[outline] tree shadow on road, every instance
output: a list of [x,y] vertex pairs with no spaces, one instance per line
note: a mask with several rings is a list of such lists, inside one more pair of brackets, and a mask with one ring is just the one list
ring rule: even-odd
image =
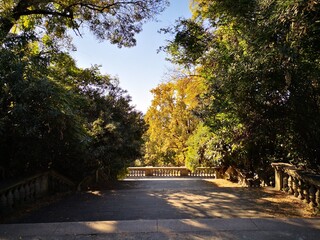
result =
[[268,189],[243,188],[238,185],[214,180],[196,179],[150,179],[146,180],[132,180],[122,181],[108,189],[87,191],[73,194],[59,201],[31,212],[21,218],[12,220],[11,222],[18,223],[51,222],[103,221],[112,220],[166,219],[187,219],[210,218],[254,218],[261,217],[265,218],[282,217],[306,217],[310,216],[310,212],[304,211],[306,205],[299,200],[279,192]]

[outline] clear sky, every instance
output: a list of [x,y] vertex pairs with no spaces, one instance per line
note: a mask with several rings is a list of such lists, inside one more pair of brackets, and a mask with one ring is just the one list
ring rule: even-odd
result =
[[119,77],[120,82],[120,86],[127,91],[132,98],[132,104],[136,106],[136,109],[145,113],[150,105],[152,98],[151,90],[164,80],[165,74],[172,66],[169,61],[165,61],[165,53],[157,53],[157,49],[161,46],[165,45],[165,40],[168,36],[158,33],[158,29],[173,25],[176,19],[183,17],[187,18],[191,16],[189,9],[189,0],[171,0],[170,5],[161,15],[157,16],[158,22],[148,22],[143,27],[143,31],[137,35],[137,46],[130,48],[120,48],[107,42],[99,42],[95,37],[87,33],[81,38],[75,36],[73,42],[78,49],[71,55],[76,59],[78,67],[89,67],[95,64],[102,65],[101,73]]

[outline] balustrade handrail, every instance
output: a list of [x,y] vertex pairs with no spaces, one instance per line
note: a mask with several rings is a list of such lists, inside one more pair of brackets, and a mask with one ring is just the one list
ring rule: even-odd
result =
[[215,178],[220,177],[220,173],[219,172],[220,168],[218,167],[200,167],[196,168],[193,172],[186,167],[158,167],[148,166],[146,167],[129,167],[128,170],[128,177],[217,177]]
[[8,183],[7,186],[1,188],[0,190],[0,194],[1,194],[11,189],[12,188],[18,187],[19,185],[24,184],[27,182],[31,181],[42,176],[48,175],[48,172],[44,172],[46,173],[41,173],[34,175],[30,177],[24,178],[18,181],[12,183]]
[[[180,170],[180,169],[192,171],[190,170],[186,167],[159,167],[147,166],[145,167],[128,167],[128,170],[138,170],[142,169],[140,170],[151,169],[166,169],[170,170],[172,169],[176,169]],[[200,170],[213,169],[220,169],[220,167],[197,167],[196,170]]]
[[275,188],[282,191],[286,192],[297,197],[307,203],[317,211],[319,211],[320,207],[320,175],[312,173],[302,169],[297,168],[293,165],[286,163],[273,163],[271,164],[275,171]]
[[0,213],[8,213],[28,202],[34,202],[38,199],[47,195],[59,192],[68,192],[71,190],[75,190],[75,185],[72,181],[58,173],[52,170],[46,172],[37,174],[8,185],[0,189]]
[[71,187],[75,187],[75,184],[69,179],[60,174],[53,170],[51,170],[43,173],[39,173],[34,175],[20,180],[13,183],[9,184],[5,187],[2,187],[0,190],[0,194],[1,194],[13,188],[15,188],[21,185],[36,179],[40,177],[47,176],[49,176],[57,178],[63,181],[63,182]]
[[291,164],[285,163],[271,163],[272,167],[278,170],[282,171],[287,174],[300,180],[304,180],[306,182],[310,184],[316,185],[316,186],[320,187],[320,175],[312,173],[302,169],[298,168],[295,166]]

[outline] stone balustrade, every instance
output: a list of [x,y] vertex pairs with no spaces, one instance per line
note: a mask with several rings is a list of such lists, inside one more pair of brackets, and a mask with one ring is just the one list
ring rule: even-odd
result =
[[129,167],[127,177],[199,177],[214,178],[218,178],[220,177],[219,172],[220,168],[216,168],[202,167],[196,168],[193,172],[188,169],[185,167]]
[[9,185],[0,189],[0,212],[3,213],[11,212],[13,210],[26,203],[33,202],[40,198],[44,196],[58,192],[63,192],[68,191],[74,189],[75,185],[71,181],[59,174],[53,171],[48,171],[48,172],[36,175],[22,180]]
[[272,166],[275,170],[275,187],[277,190],[286,192],[297,197],[310,205],[311,207],[319,209],[320,207],[320,175],[311,173],[303,170],[301,170],[290,164],[284,163],[272,163]]

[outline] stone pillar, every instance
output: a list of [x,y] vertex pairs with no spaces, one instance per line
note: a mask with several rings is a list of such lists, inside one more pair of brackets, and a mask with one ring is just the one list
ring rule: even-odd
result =
[[153,176],[153,169],[151,168],[146,168],[145,171],[145,176]]
[[180,172],[180,176],[188,176],[189,170],[185,168],[186,169],[181,169]]
[[274,168],[275,170],[275,186],[276,190],[277,190],[281,191],[283,187],[283,174],[284,176],[282,169],[276,167]]

